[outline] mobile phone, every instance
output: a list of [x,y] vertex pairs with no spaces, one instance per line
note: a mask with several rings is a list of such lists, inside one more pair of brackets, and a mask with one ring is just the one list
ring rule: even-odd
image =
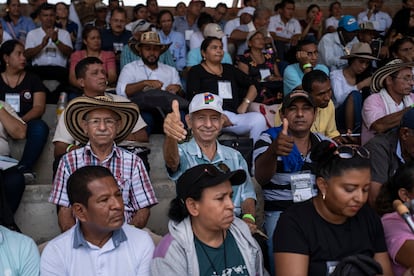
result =
[[323,16],[322,11],[321,11],[317,12],[317,13],[314,20],[314,24],[319,24],[321,22],[322,16],[322,14]]

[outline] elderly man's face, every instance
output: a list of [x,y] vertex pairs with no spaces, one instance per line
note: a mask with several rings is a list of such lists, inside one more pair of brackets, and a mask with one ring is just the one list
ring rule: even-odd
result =
[[223,124],[223,119],[220,113],[216,111],[212,110],[200,110],[189,115],[188,114],[186,118],[188,126],[192,129],[193,136],[197,142],[206,143],[210,143],[215,141],[219,134],[222,128]]
[[88,190],[90,191],[91,195],[88,200],[88,206],[80,205],[83,210],[81,216],[77,215],[82,224],[83,228],[91,235],[98,233],[100,234],[113,231],[121,228],[124,222],[124,206],[122,197],[122,193],[116,183],[113,177],[107,176],[105,177],[96,179],[88,183]]
[[391,96],[396,95],[401,96],[410,95],[411,92],[413,87],[413,74],[411,69],[409,68],[405,68],[401,70],[400,70],[397,75],[393,77],[389,76],[387,77],[385,81],[386,85],[386,88],[388,92]]
[[82,127],[84,132],[88,137],[91,144],[92,148],[96,148],[111,147],[118,132],[120,127],[119,121],[120,119],[116,113],[108,109],[99,108],[91,111],[87,113],[83,121]]

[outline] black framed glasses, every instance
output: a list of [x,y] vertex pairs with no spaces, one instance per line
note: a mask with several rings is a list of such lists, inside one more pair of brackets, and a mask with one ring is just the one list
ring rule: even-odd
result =
[[357,155],[364,159],[368,159],[370,158],[370,154],[369,150],[362,146],[354,145],[342,145],[337,148],[336,153],[337,156],[343,159],[348,159],[352,158],[356,155]]

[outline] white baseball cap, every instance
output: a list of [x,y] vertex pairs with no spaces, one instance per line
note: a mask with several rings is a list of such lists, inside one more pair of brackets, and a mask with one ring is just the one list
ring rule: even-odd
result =
[[242,14],[246,13],[251,15],[252,16],[254,15],[255,9],[255,8],[248,6],[250,7],[245,7],[239,10],[237,14],[237,15],[239,18]]
[[197,111],[208,109],[216,111],[220,113],[224,113],[222,107],[223,101],[221,97],[215,94],[214,94],[208,92],[204,93],[196,94],[191,101],[189,107],[189,113],[193,113]]

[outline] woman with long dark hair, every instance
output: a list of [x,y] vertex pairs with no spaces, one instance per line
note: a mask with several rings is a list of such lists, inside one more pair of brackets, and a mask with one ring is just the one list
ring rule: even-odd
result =
[[206,37],[202,43],[201,47],[202,63],[192,67],[188,73],[187,86],[187,97],[190,101],[196,93],[208,92],[219,95],[223,100],[223,105],[225,120],[223,131],[228,132],[232,132],[238,135],[247,134],[255,141],[263,131],[267,128],[265,119],[263,115],[257,112],[246,112],[250,103],[253,102],[257,95],[256,88],[247,75],[230,64],[225,64],[221,63],[224,53],[222,41],[218,38],[214,37]]
[[26,59],[24,55],[24,47],[17,39],[4,42],[0,48],[0,58],[1,62],[0,69],[1,74],[0,83],[0,100],[8,102],[12,106],[19,116],[27,124],[26,142],[21,159],[19,163],[19,170],[29,176],[33,177],[32,170],[35,163],[39,158],[46,143],[49,132],[48,126],[41,118],[45,112],[46,104],[46,94],[45,89],[40,79],[32,73],[25,71]]
[[70,59],[69,80],[71,85],[76,87],[81,88],[76,79],[75,74],[75,68],[79,61],[87,57],[96,57],[100,59],[103,63],[103,65],[107,74],[108,82],[109,85],[116,85],[117,76],[116,71],[115,54],[111,51],[101,51],[101,36],[98,28],[87,24],[83,30],[82,34],[84,49],[73,52]]
[[370,187],[371,176],[370,169],[370,156],[367,149],[353,145],[346,145],[337,147],[333,142],[323,141],[312,151],[311,158],[316,164],[315,171],[318,195],[306,201],[294,204],[281,215],[274,234],[274,252],[276,275],[280,276],[295,275],[327,275],[331,273],[342,259],[360,254],[377,264],[377,270],[370,274],[334,274],[338,275],[392,275],[390,264],[380,219],[374,211],[366,204]]
[[246,171],[238,170],[231,172],[223,172],[212,164],[202,164],[189,169],[177,180],[177,197],[171,201],[169,212],[169,233],[161,241],[155,251],[151,267],[152,275],[163,275],[168,271],[167,275],[228,275],[229,271],[237,271],[237,275],[264,275],[262,254],[246,223],[240,219],[234,216],[234,205],[232,201],[232,185],[240,185],[246,180]]

